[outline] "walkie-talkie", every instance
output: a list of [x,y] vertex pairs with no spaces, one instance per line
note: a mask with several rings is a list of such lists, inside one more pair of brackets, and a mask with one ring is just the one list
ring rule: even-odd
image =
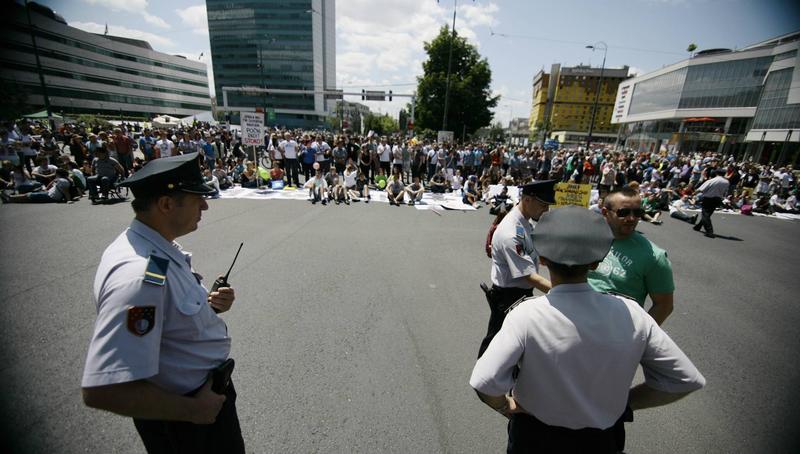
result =
[[[212,287],[211,292],[215,292],[222,287],[228,287],[229,285],[227,280],[232,269],[237,259],[243,245],[243,241],[239,247],[231,265],[229,269],[225,275],[216,279]],[[215,307],[214,309],[215,312],[219,312]]]

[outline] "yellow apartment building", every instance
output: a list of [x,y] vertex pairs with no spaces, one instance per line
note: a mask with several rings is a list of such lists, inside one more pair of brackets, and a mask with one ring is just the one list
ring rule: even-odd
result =
[[[542,70],[534,76],[532,106],[529,125],[531,134],[535,141],[546,139],[555,139],[564,144],[576,144],[585,143],[590,126],[597,85],[600,81],[601,69],[587,66],[563,67],[559,64],[553,64],[549,74]],[[616,138],[617,125],[611,125],[611,120],[619,84],[628,77],[629,66],[618,68],[605,68],[602,72],[602,79],[595,122],[592,137],[594,143],[613,143]]]

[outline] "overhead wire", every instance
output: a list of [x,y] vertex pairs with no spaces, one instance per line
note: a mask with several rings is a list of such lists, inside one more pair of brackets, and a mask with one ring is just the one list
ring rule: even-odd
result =
[[[501,33],[496,32],[490,28],[490,36],[498,36],[508,38],[516,38],[540,41],[555,42],[565,44],[586,45],[586,42],[579,41],[558,39],[538,36]],[[681,55],[685,57],[686,53],[652,49],[648,49],[626,46],[622,46],[609,44],[608,48],[628,50],[638,52],[657,53],[673,55]]]

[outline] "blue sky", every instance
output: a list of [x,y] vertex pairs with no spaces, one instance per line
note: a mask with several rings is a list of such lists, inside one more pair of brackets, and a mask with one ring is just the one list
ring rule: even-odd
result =
[[[523,0],[459,0],[456,30],[470,40],[488,60],[493,72],[493,90],[502,96],[494,118],[506,124],[511,117],[529,116],[532,78],[536,72],[555,63],[571,66],[581,63],[600,66],[603,54],[585,49],[585,45],[603,41],[609,45],[606,67],[630,66],[636,71],[645,73],[686,58],[686,46],[693,42],[700,48],[737,48],[800,29],[800,8],[795,2],[779,0],[563,0],[554,1]],[[347,90],[383,89],[401,93],[413,92],[424,59],[423,42],[431,39],[442,25],[451,23],[454,0],[337,0],[337,84]],[[107,23],[111,34],[148,40],[155,50],[200,59],[211,66],[204,0],[38,0],[62,15],[70,25],[101,34]],[[396,113],[408,101],[396,100],[392,102],[367,102],[374,111]]]

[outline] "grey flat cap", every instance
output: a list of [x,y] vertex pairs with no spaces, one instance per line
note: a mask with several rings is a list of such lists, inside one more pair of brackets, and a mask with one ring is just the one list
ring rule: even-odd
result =
[[553,262],[565,265],[584,265],[603,260],[609,251],[614,238],[611,230],[606,221],[602,216],[583,207],[571,206],[563,206],[543,214],[533,230],[534,248],[539,256],[544,257]]

